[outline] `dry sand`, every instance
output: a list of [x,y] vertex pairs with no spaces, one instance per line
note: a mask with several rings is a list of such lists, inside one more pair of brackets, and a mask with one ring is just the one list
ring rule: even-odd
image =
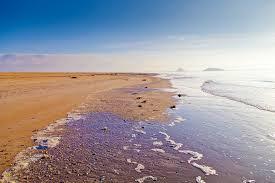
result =
[[128,119],[137,120],[153,120],[164,121],[166,117],[163,114],[167,108],[173,104],[172,93],[162,92],[154,88],[165,88],[170,87],[170,83],[166,80],[159,79],[151,75],[139,74],[111,74],[79,73],[0,73],[0,173],[9,166],[16,154],[32,144],[31,135],[36,131],[46,126],[56,120],[66,116],[66,114],[84,102],[89,106],[84,110],[97,112],[106,111],[114,113]]

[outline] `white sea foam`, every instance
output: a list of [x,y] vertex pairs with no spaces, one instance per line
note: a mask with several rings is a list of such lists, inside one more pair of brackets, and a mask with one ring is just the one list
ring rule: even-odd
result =
[[157,178],[152,176],[144,176],[144,177],[134,180],[139,183],[143,183],[146,179],[152,179],[153,181],[157,181]]
[[145,166],[141,164],[137,164],[137,167],[135,169],[137,172],[141,173],[141,170],[145,169]]
[[204,155],[197,152],[189,150],[179,150],[179,152],[192,155],[192,156],[193,157],[189,158],[188,163],[192,163],[190,162],[195,161],[202,159],[203,156]]
[[179,150],[180,147],[181,149],[182,143],[178,143],[171,139],[170,138],[170,137],[167,133],[163,132],[158,132],[161,134],[165,135],[165,140],[173,145],[175,145],[174,150]]
[[178,123],[185,121],[185,119],[180,116],[176,117],[176,119],[174,121]]
[[205,173],[205,175],[217,175],[216,170],[211,167],[205,165],[201,165],[194,162],[190,164],[194,165],[193,166],[199,169]]
[[163,145],[162,141],[154,141],[153,144],[155,146],[162,146]]
[[150,150],[157,152],[164,153],[166,152],[162,149],[156,148],[154,148]]
[[179,150],[183,144],[175,142],[174,140],[170,139],[171,138],[167,133],[163,132],[158,132],[161,134],[165,135],[165,140],[173,145],[176,145],[176,147],[174,147],[174,150],[177,150],[179,152],[192,155],[192,156],[188,161],[191,165],[199,169],[205,173],[205,175],[217,175],[216,170],[209,166],[197,164],[197,163],[191,161],[196,161],[202,159],[203,155],[197,152],[189,150]]
[[140,151],[140,149],[132,149],[135,151],[139,153]]
[[63,131],[62,130],[64,129],[61,127],[72,120],[77,120],[82,118],[83,117],[78,114],[70,113],[68,113],[67,118],[63,118],[55,121],[55,122],[49,125],[45,128],[35,133],[31,138],[35,143],[36,145],[32,147],[29,147],[24,150],[16,155],[13,166],[5,171],[2,175],[2,179],[0,179],[0,182],[16,182],[15,179],[14,174],[20,170],[23,169],[27,168],[30,163],[38,160],[42,158],[43,157],[48,157],[48,155],[43,154],[39,151],[35,150],[42,146],[46,148],[51,148],[56,146],[60,143],[61,136],[53,132]]
[[256,183],[256,181],[251,179],[252,180],[249,180],[245,178],[244,179],[242,182],[243,183]]
[[129,146],[123,146],[123,150],[128,150],[129,148]]
[[175,126],[175,122],[172,122],[167,125],[169,126]]
[[135,129],[134,131],[138,132],[139,133],[146,134],[146,132],[140,129]]
[[137,168],[136,166],[135,170],[140,173],[141,171],[141,170],[145,169],[145,166],[141,164],[131,160],[129,157],[126,161],[129,163],[133,164],[137,164]]
[[197,176],[196,179],[196,183],[207,183],[200,177],[202,176]]
[[129,158],[128,157],[126,161],[129,163],[133,163],[136,164],[136,162],[131,162],[133,161]]
[[132,134],[132,136],[131,134],[132,138],[136,138],[136,134]]

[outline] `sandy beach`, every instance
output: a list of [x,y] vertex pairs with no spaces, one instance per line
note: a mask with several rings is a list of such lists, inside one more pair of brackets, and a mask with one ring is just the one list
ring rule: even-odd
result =
[[81,105],[85,103],[85,108],[80,109],[82,113],[93,112],[109,112],[127,120],[140,121],[138,120],[164,121],[168,118],[165,112],[174,102],[172,98],[172,93],[157,90],[160,88],[166,88],[170,87],[169,81],[161,79],[149,74],[138,74],[92,73],[0,73],[0,136],[0,171],[1,173],[13,163],[13,160],[17,153],[33,145],[32,135],[36,132],[57,120],[66,117],[69,112]]

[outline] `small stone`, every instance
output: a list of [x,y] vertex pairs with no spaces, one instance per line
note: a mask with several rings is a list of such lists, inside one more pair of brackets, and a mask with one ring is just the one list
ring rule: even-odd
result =
[[139,105],[137,106],[141,108],[142,106],[143,105]]
[[173,105],[169,107],[172,109],[175,109],[176,107],[177,106]]
[[104,127],[100,130],[107,131],[109,129],[106,127]]

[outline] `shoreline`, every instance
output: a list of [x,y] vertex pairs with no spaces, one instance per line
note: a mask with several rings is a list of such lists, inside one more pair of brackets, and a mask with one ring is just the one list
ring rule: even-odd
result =
[[[0,73],[1,85],[0,84],[1,93],[0,97],[3,104],[11,106],[1,108],[3,113],[8,111],[12,114],[16,113],[16,109],[12,110],[14,106],[28,103],[31,98],[40,98],[39,104],[30,102],[29,112],[23,111],[21,115],[17,116],[17,119],[31,120],[30,124],[25,126],[24,122],[17,127],[21,129],[25,128],[23,133],[14,135],[10,133],[2,133],[0,145],[2,154],[0,170],[2,173],[11,163],[15,155],[26,148],[35,145],[31,138],[35,133],[49,124],[59,119],[63,118],[71,111],[84,102],[85,104],[81,109],[77,109],[82,113],[95,112],[111,112],[124,118],[137,121],[141,120],[160,121],[164,121],[168,118],[164,113],[168,107],[174,103],[171,93],[161,91],[156,89],[163,88],[168,88],[171,86],[168,80],[164,80],[156,77],[152,74],[130,74],[126,73],[120,74],[112,73],[108,74],[104,73],[97,74],[93,73],[8,73]],[[10,126],[18,124],[7,117],[3,126],[2,131],[9,131]],[[40,108],[40,111],[33,110],[43,104],[44,100],[47,103],[45,107],[49,107],[53,109],[46,114],[40,113],[46,108]],[[49,117],[50,113],[66,103],[68,105],[57,113]],[[60,102],[57,98],[65,94],[67,96]],[[66,100],[73,99],[69,104],[65,102]],[[49,98],[54,102],[47,104]],[[78,93],[78,98],[75,100],[75,93]],[[1,121],[5,119],[2,114]],[[48,118],[41,119],[43,115]],[[55,87],[62,84],[61,88]],[[40,115],[33,117],[35,113]],[[45,94],[47,97],[43,100]],[[87,85],[95,85],[93,87]],[[125,108],[130,110],[124,110]],[[35,124],[33,127],[31,124]]]

